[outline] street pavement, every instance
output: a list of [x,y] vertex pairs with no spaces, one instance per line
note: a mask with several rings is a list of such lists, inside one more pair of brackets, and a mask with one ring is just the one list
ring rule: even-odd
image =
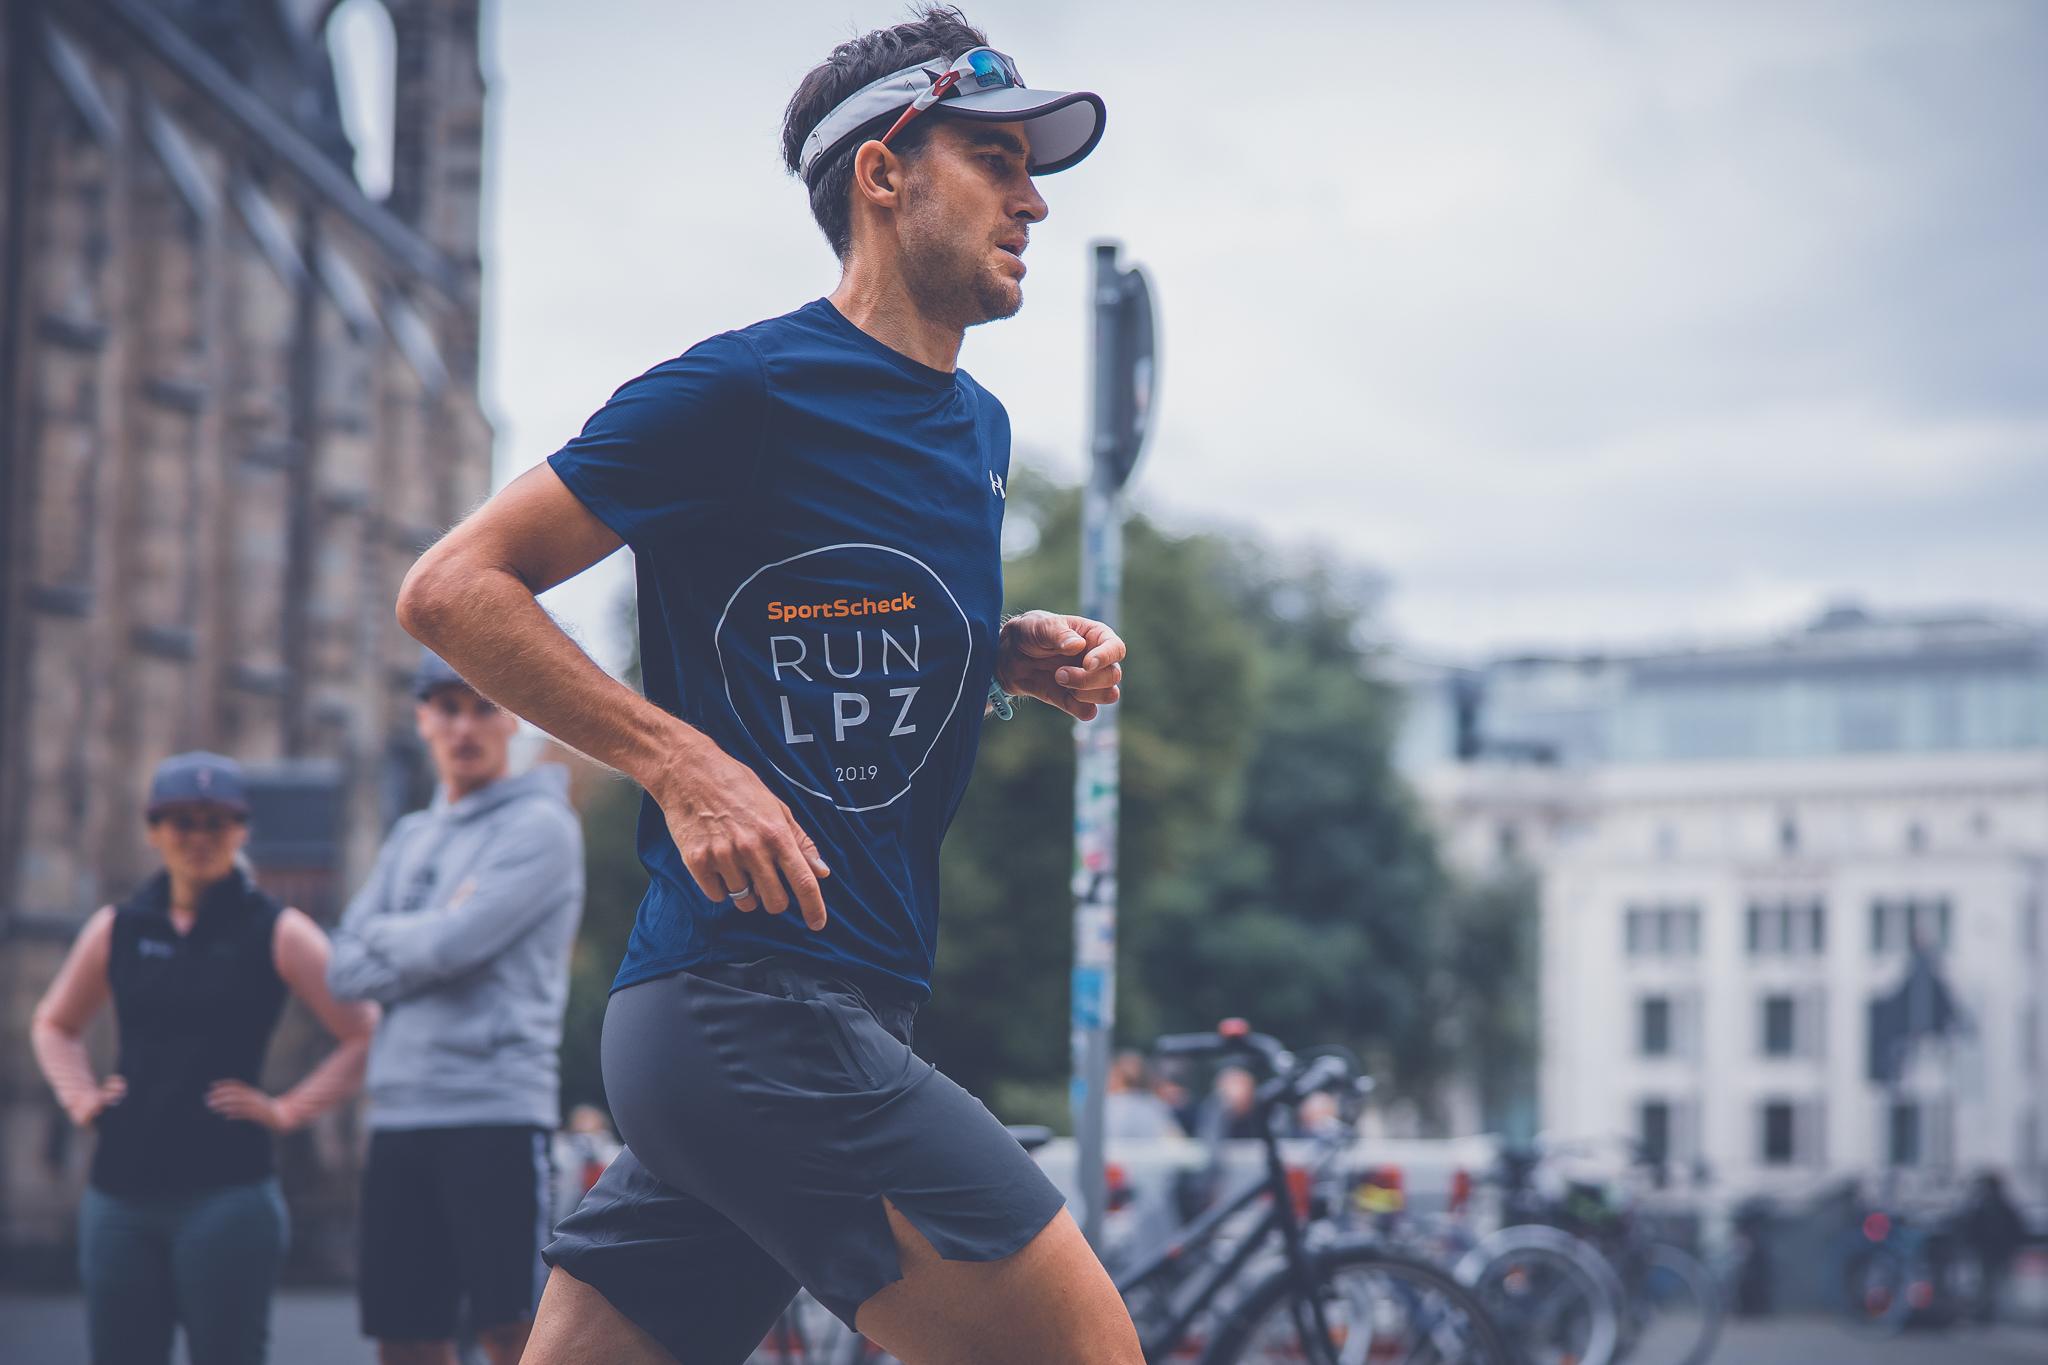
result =
[[[1716,1365],[2027,1365],[2048,1361],[2048,1329],[2024,1328],[1975,1329],[1878,1341],[1853,1335],[1828,1319],[1741,1320],[1730,1324],[1715,1358]],[[374,1354],[357,1333],[353,1295],[347,1291],[294,1289],[281,1294],[275,1324],[271,1365],[374,1365]],[[77,1295],[0,1293],[0,1365],[86,1365],[81,1306]]]

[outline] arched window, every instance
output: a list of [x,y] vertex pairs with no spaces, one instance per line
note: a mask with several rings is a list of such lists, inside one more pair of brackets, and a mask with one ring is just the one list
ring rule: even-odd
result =
[[381,201],[391,188],[395,126],[396,37],[392,19],[380,0],[341,0],[330,13],[323,34],[335,73],[343,122],[355,150],[355,175],[366,194]]

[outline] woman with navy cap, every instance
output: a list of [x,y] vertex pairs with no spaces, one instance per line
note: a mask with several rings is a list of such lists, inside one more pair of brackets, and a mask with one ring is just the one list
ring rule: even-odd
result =
[[[205,752],[165,759],[153,776],[147,813],[148,838],[164,866],[123,902],[91,916],[34,1014],[32,1037],[37,1060],[71,1121],[99,1135],[80,1220],[81,1263],[94,1365],[168,1365],[175,1327],[183,1326],[191,1365],[256,1365],[266,1357],[271,1296],[287,1242],[287,1218],[274,1171],[273,1135],[301,1127],[360,1088],[376,1007],[336,1002],[326,987],[329,941],[308,915],[282,906],[256,886],[240,857],[247,835],[248,808],[242,771],[233,760]],[[289,993],[303,1001],[338,1040],[334,1051],[296,1086],[275,1097],[257,1087],[263,1060]],[[97,1078],[83,1039],[90,1022],[111,1000],[119,1044],[115,1075]]]

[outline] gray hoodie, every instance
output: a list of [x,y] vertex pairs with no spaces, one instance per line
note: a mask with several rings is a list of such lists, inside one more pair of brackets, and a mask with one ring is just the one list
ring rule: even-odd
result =
[[585,895],[581,826],[567,800],[567,770],[545,764],[450,802],[443,791],[428,809],[405,816],[392,827],[368,880],[348,907],[334,937],[328,984],[338,998],[376,1000],[385,1008],[372,1044],[367,1083],[373,1128],[402,1129],[490,1124],[557,1126],[560,1048],[570,957]]

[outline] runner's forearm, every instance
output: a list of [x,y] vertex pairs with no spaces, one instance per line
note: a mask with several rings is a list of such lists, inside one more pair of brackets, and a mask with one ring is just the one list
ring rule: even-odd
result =
[[462,553],[442,553],[438,547],[426,553],[408,576],[397,603],[401,624],[456,669],[478,691],[573,748],[627,775],[651,791],[659,787],[662,773],[693,748],[711,743],[699,732],[603,672],[540,606],[531,588],[506,566],[481,563]]

